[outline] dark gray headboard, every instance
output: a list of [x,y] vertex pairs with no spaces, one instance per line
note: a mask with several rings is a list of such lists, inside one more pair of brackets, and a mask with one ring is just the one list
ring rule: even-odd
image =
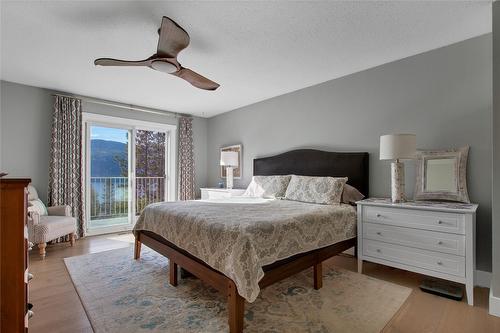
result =
[[356,188],[367,197],[369,193],[369,157],[367,152],[331,152],[309,149],[299,149],[268,157],[255,159],[253,169],[254,175],[284,175],[291,174],[313,176],[321,176],[348,177],[348,183]]

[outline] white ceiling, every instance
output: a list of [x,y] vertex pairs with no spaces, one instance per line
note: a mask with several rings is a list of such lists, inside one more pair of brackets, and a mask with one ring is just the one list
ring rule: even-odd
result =
[[[138,105],[208,117],[269,98],[486,33],[491,31],[491,1],[449,2],[422,2],[418,1],[380,2],[148,2],[141,1],[131,2],[112,1],[106,2],[73,1],[1,2],[1,79],[25,84]],[[215,92],[196,89],[183,80],[146,68],[112,68],[94,67],[93,60],[98,57],[113,57],[123,59],[145,59],[156,51],[158,35],[157,31],[163,15],[171,17],[191,35],[191,45],[177,57],[182,64],[221,84],[220,88]]]

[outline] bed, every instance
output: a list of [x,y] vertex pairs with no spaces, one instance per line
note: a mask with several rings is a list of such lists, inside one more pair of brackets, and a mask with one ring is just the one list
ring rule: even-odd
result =
[[[177,286],[179,266],[228,296],[228,319],[230,332],[243,332],[244,300],[253,302],[262,288],[313,266],[313,285],[316,290],[322,287],[322,262],[356,245],[356,210],[348,205],[317,205],[284,200],[272,200],[249,198],[240,198],[233,200],[198,201],[161,203],[148,206],[141,215],[134,229],[135,239],[134,259],[140,259],[141,243],[169,258],[170,285]],[[254,160],[254,175],[295,175],[349,177],[348,183],[364,194],[368,195],[368,153],[331,152],[303,149],[288,152],[278,155]]]

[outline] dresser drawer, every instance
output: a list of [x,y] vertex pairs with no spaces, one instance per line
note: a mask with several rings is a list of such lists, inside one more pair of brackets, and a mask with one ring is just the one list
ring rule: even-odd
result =
[[378,258],[402,264],[409,266],[409,271],[411,266],[453,275],[461,277],[465,277],[465,257],[413,248],[366,239],[363,239],[363,255],[375,258]]
[[388,208],[385,207],[363,206],[363,222],[368,222],[406,227],[444,232],[448,233],[465,234],[465,224],[464,215],[451,213],[408,209]]
[[422,230],[379,224],[367,223],[363,223],[363,238],[390,243],[414,247],[426,250],[436,251],[446,253],[462,256],[465,256],[465,236],[461,235],[446,233]]

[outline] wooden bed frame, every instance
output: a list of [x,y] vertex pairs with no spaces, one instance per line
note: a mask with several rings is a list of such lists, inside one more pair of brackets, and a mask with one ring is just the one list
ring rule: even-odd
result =
[[[295,150],[280,155],[254,160],[254,175],[281,175],[292,174],[316,176],[349,176],[349,183],[366,195],[368,194],[368,153],[346,153],[326,152],[314,150]],[[228,318],[230,333],[239,333],[243,331],[244,321],[244,298],[239,295],[234,281],[184,250],[179,248],[160,236],[149,231],[139,230],[135,236],[134,259],[140,259],[141,244],[144,244],[169,259],[169,276],[171,285],[176,286],[178,282],[178,266],[179,266],[226,295],[228,300]],[[264,275],[258,284],[261,289],[313,266],[313,287],[319,290],[322,286],[322,262],[356,245],[356,237],[329,246],[293,256],[263,267]]]
[[[228,320],[231,333],[238,333],[243,331],[244,313],[244,298],[239,295],[233,280],[202,262],[198,259],[186,253],[164,239],[161,240],[145,231],[140,231],[136,236],[134,254],[134,259],[140,259],[141,244],[145,244],[146,246],[165,256],[169,259],[169,270],[170,284],[177,287],[178,279],[178,266],[182,267],[192,274],[221,292],[227,296],[228,304]],[[327,259],[340,253],[352,247],[356,246],[356,238],[352,238],[327,247],[312,251],[279,261],[270,265],[262,267],[265,273],[263,278],[258,282],[261,289],[304,270],[310,267],[314,268],[314,278],[313,276],[314,289],[320,289],[322,286],[322,262]]]

